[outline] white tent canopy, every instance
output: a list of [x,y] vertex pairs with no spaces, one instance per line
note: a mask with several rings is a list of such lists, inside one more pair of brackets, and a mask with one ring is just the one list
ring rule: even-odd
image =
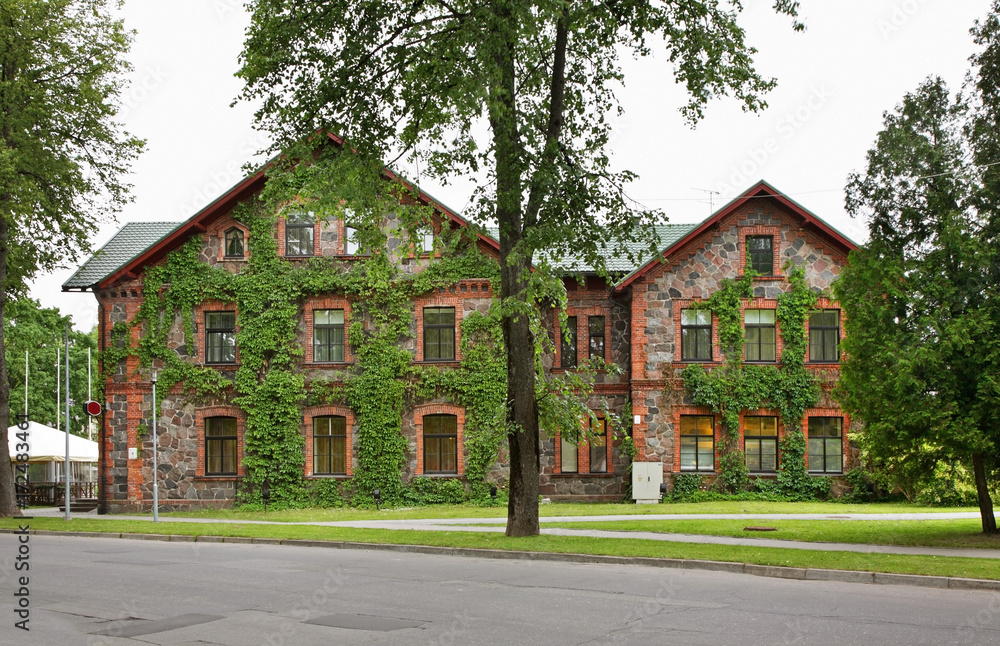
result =
[[[66,454],[66,434],[62,431],[34,422],[29,422],[28,435],[29,453],[29,462],[63,462]],[[70,462],[97,462],[99,458],[99,443],[70,434],[69,439]],[[8,430],[8,440],[11,459],[16,460],[15,455],[24,451],[16,451],[16,445],[22,441],[17,438],[17,433],[25,433],[16,426],[10,426]]]

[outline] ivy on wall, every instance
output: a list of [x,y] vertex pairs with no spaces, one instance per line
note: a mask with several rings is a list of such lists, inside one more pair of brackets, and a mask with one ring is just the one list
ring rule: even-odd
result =
[[810,311],[815,307],[817,296],[806,283],[803,268],[785,265],[790,289],[777,297],[776,318],[780,327],[783,344],[780,366],[745,364],[743,360],[743,328],[741,314],[741,299],[752,299],[752,285],[756,274],[748,268],[740,279],[721,281],[720,288],[706,301],[695,306],[711,309],[719,321],[719,337],[724,359],[722,365],[710,371],[698,364],[690,364],[682,373],[685,388],[695,405],[706,407],[722,417],[722,430],[717,487],[725,491],[738,492],[747,488],[749,480],[745,457],[739,442],[739,421],[741,411],[775,407],[779,412],[784,431],[780,444],[780,461],[776,485],[778,493],[790,498],[809,499],[829,489],[828,479],[809,477],[805,457],[806,444],[802,428],[802,420],[806,409],[819,402],[819,386],[805,368],[806,335],[805,323]]

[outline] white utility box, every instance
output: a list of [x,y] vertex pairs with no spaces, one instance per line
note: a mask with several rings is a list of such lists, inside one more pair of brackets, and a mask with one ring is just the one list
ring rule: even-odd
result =
[[663,466],[661,462],[632,462],[632,496],[637,504],[654,504],[659,502],[660,496],[660,486],[663,481]]

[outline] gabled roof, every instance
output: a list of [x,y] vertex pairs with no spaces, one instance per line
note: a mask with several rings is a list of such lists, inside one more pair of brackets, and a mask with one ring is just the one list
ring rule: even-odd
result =
[[127,223],[70,277],[62,286],[63,291],[78,289],[84,290],[95,286],[119,268],[145,251],[182,223],[175,221],[173,222],[137,222]]
[[[122,278],[138,275],[143,267],[157,262],[184,243],[191,235],[204,232],[213,221],[228,212],[235,206],[261,191],[266,181],[266,170],[270,161],[258,171],[242,180],[187,220],[179,223],[155,223],[160,225],[171,224],[169,228],[160,231],[156,239],[152,230],[144,230],[145,235],[137,241],[131,227],[150,223],[131,223],[124,226],[102,250],[89,260],[62,286],[62,290],[95,288],[113,283]],[[463,227],[470,225],[466,220],[419,188],[391,170],[387,168],[382,173],[389,180],[403,185],[407,190],[414,193],[420,202],[435,209],[445,218]],[[478,237],[482,242],[496,250],[500,249],[497,241],[480,233]],[[344,141],[331,133],[328,138],[336,145],[342,146]],[[100,254],[115,241],[114,253]]]
[[664,247],[661,254],[642,265],[623,278],[615,287],[615,291],[620,291],[655,269],[663,261],[682,248],[690,241],[695,239],[703,232],[716,225],[752,200],[765,198],[774,200],[783,206],[794,215],[802,219],[804,226],[813,228],[843,248],[846,253],[857,248],[857,244],[832,226],[763,180],[760,180],[746,191],[719,209],[707,219],[696,225],[675,242]]

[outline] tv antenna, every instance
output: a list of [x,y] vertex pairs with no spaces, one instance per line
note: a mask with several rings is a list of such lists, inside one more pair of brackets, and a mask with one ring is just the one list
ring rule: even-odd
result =
[[692,186],[692,190],[701,191],[699,192],[707,193],[709,197],[710,211],[710,216],[714,211],[714,195],[721,195],[720,191],[718,191],[707,189],[701,189],[693,187]]

